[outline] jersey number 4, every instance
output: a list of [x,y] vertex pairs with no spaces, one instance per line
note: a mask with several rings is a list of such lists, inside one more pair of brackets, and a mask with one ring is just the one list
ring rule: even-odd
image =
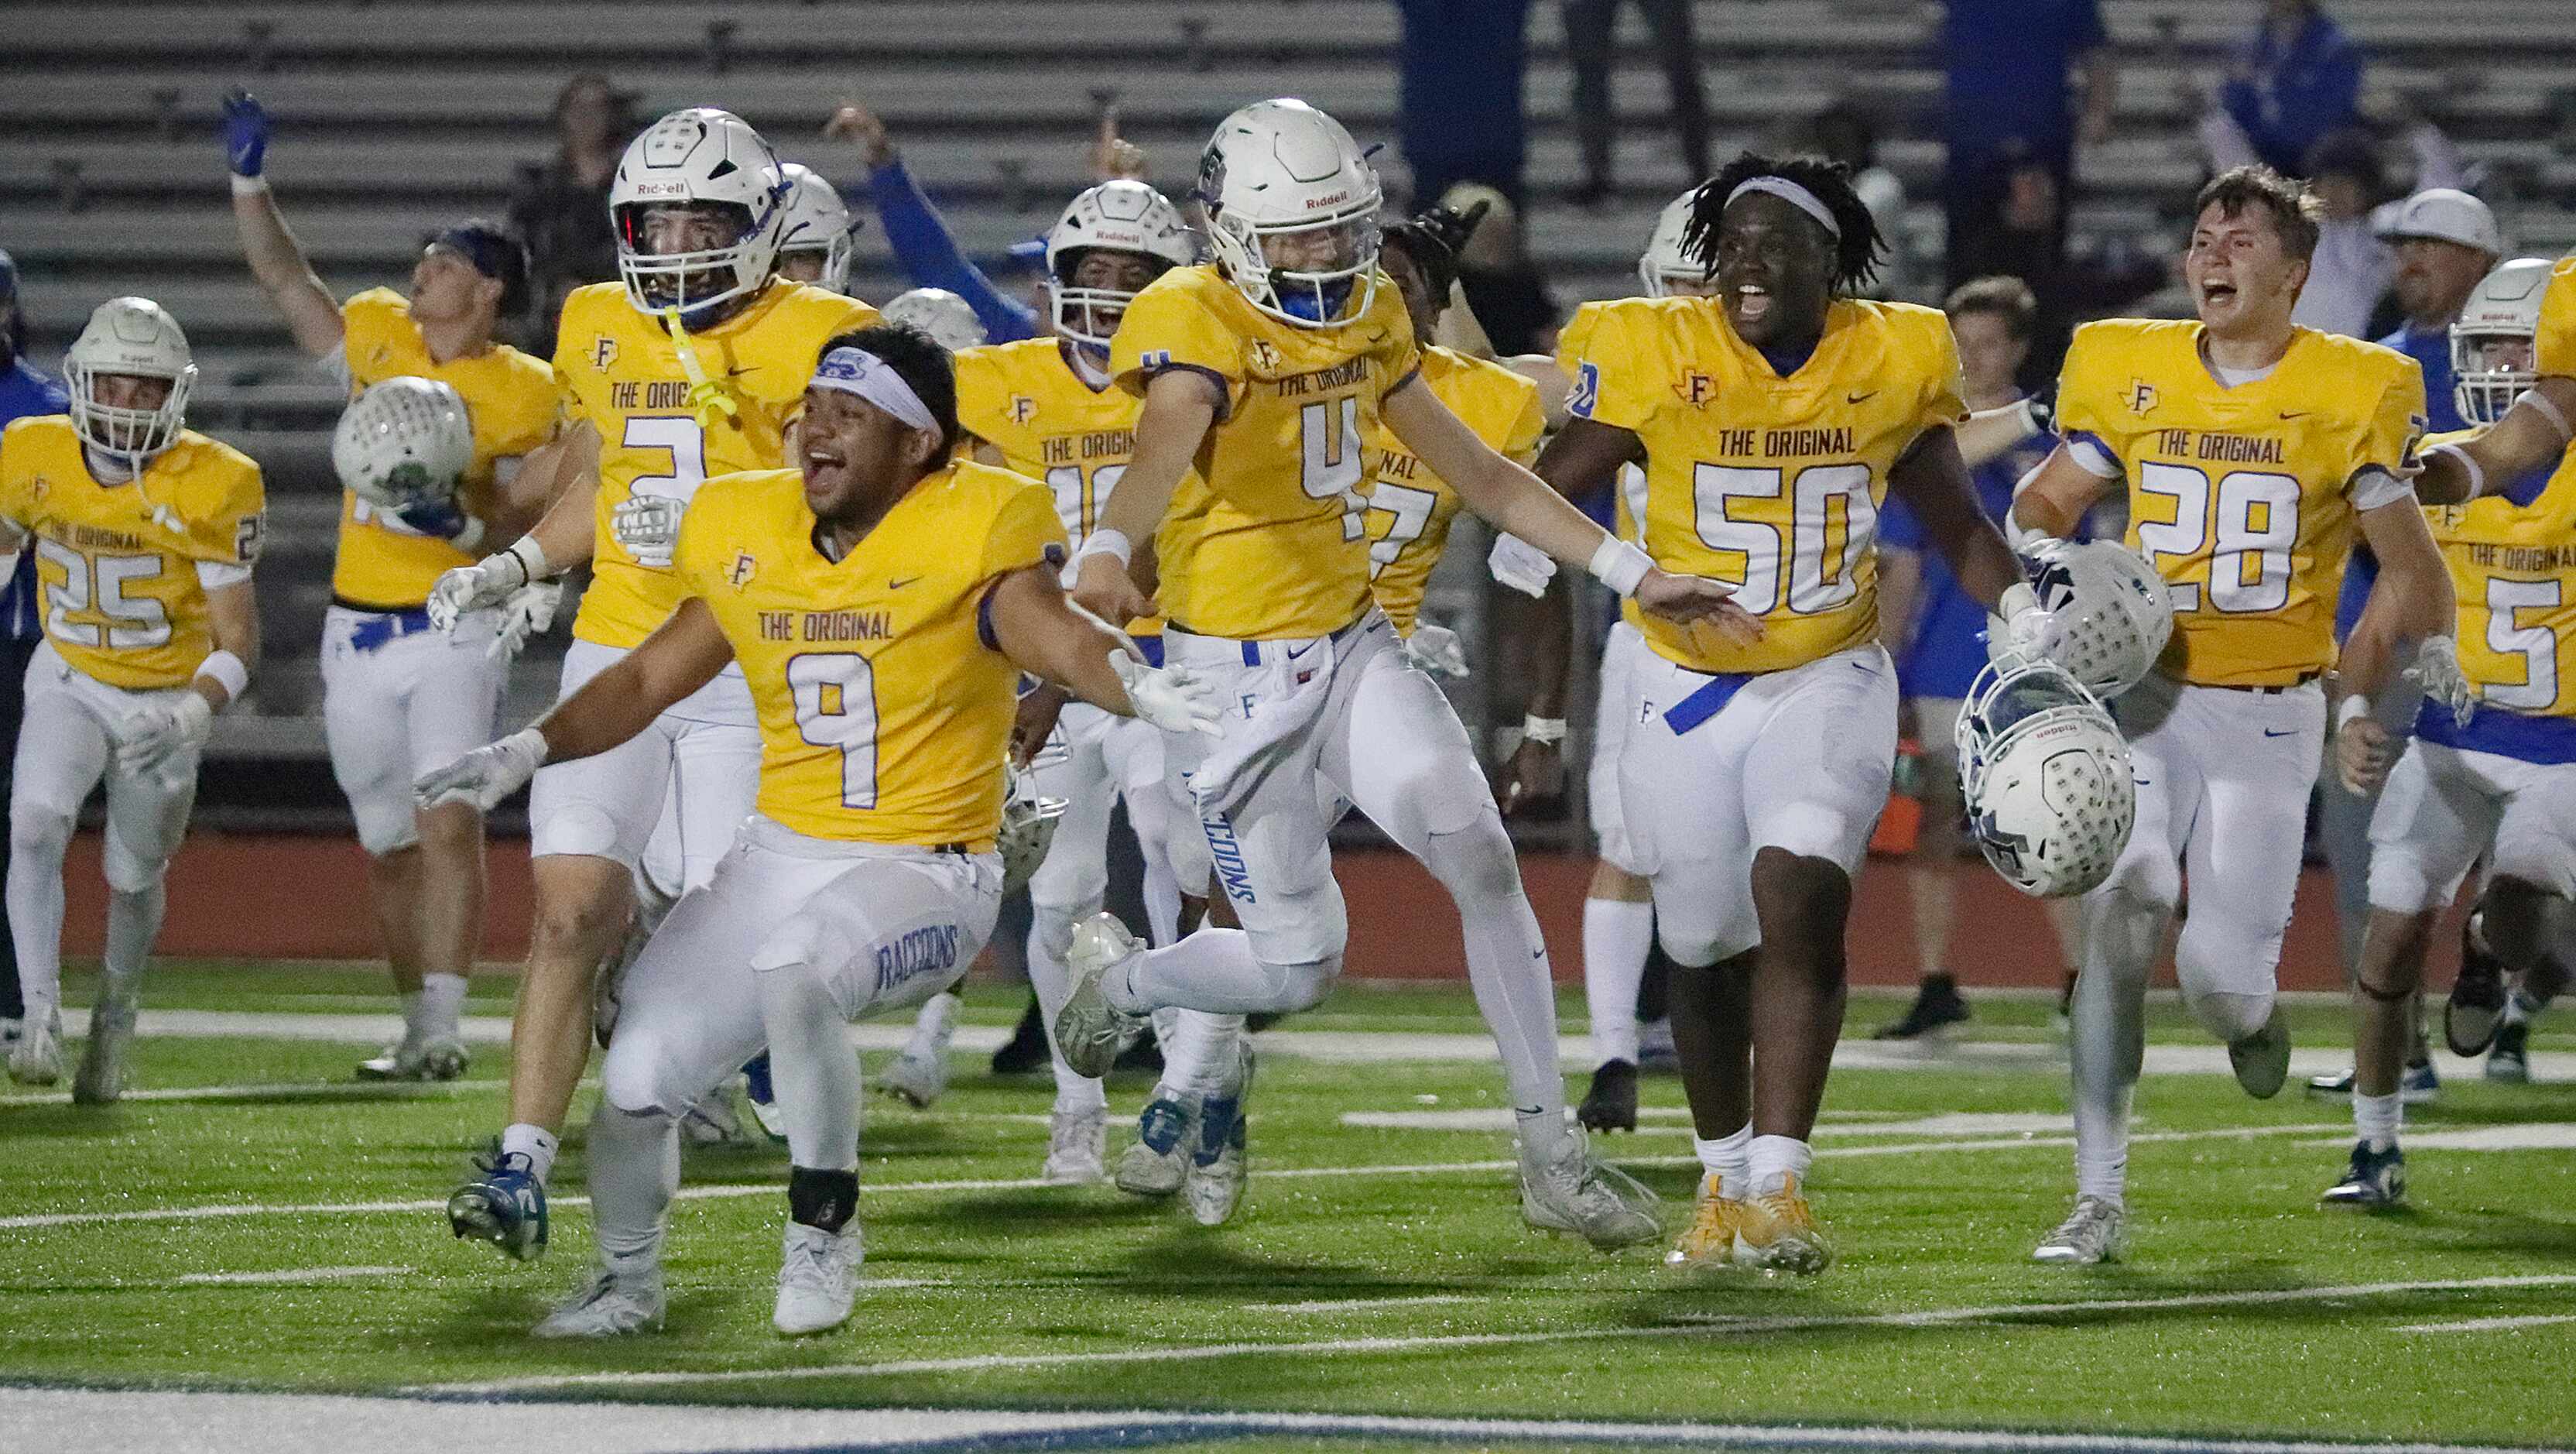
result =
[[2293,552],[2299,533],[2300,484],[2290,475],[2256,471],[2233,471],[2215,481],[2196,467],[2151,461],[2140,465],[2136,482],[2141,493],[2174,500],[2174,519],[2169,522],[2139,521],[2136,529],[2142,555],[2166,577],[2172,608],[2179,613],[2202,609],[2201,586],[2173,580],[2163,561],[2208,558],[2208,605],[2223,613],[2277,612],[2289,603]]
[[841,804],[846,808],[864,810],[875,808],[878,716],[874,699],[872,665],[866,658],[851,652],[799,654],[789,659],[786,670],[800,736],[806,744],[837,750],[841,759]]
[[[46,583],[48,633],[58,641],[87,648],[117,650],[155,648],[169,643],[172,625],[162,600],[126,595],[128,585],[162,578],[164,563],[160,555],[100,556],[93,559],[51,540],[38,537],[39,557],[63,569],[64,581]],[[105,625],[70,620],[71,613],[88,613],[105,618]]]
[[1304,405],[1300,411],[1302,468],[1301,481],[1304,494],[1316,500],[1339,498],[1343,506],[1343,539],[1356,540],[1363,536],[1362,518],[1369,501],[1357,491],[1365,472],[1357,397],[1347,396],[1335,401],[1321,401]]

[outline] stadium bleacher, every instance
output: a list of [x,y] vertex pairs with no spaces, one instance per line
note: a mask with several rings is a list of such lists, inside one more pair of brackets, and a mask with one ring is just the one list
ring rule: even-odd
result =
[[[500,211],[523,168],[551,150],[547,111],[565,75],[603,69],[650,114],[680,104],[724,104],[859,198],[864,169],[850,149],[814,135],[834,103],[857,96],[884,115],[913,169],[972,251],[988,256],[1034,234],[1087,178],[1082,142],[1109,93],[1165,184],[1181,180],[1213,119],[1251,96],[1287,93],[1313,98],[1367,139],[1394,139],[1396,9],[1370,0],[1079,0],[1072,4],[744,0],[721,10],[664,0],[547,5],[415,3],[399,27],[365,2],[90,7],[75,24],[23,31],[0,61],[0,240],[21,262],[35,357],[51,365],[96,301],[126,291],[158,297],[188,328],[203,369],[191,420],[262,459],[276,500],[259,711],[224,720],[223,754],[320,760],[314,645],[327,592],[333,505],[324,446],[340,395],[298,358],[238,256],[216,136],[218,95],[234,78],[259,90],[279,124],[273,176],[283,206],[325,280],[340,294],[404,278],[420,235],[458,213]],[[2483,4],[2471,25],[2440,0],[2337,0],[2331,11],[2372,52],[2371,96],[2403,97],[2459,140],[2519,251],[2555,253],[2576,242],[2576,32],[2547,0]],[[1901,0],[1699,0],[1712,117],[1723,147],[1849,98],[1886,122],[1882,159],[1908,187],[1907,247],[1925,259],[1940,253],[1937,6]],[[1640,26],[1626,32],[1618,76],[1620,192],[1599,211],[1563,204],[1578,175],[1565,59],[1553,6],[1533,12],[1529,79],[1531,243],[1565,301],[1624,292],[1654,208],[1688,182],[1663,131],[1663,89]],[[2199,167],[2176,80],[2214,67],[2257,10],[2250,0],[2112,0],[2105,7],[2123,61],[2117,137],[2085,158],[2074,232],[2168,247]],[[855,287],[879,300],[905,287],[881,244],[862,236]],[[551,672],[520,672],[518,713],[546,697]],[[1400,195],[1407,175],[1392,149],[1383,160]]]

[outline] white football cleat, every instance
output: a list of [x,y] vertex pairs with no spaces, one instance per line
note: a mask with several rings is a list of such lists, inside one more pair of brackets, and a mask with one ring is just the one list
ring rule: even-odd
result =
[[1248,1107],[1255,1076],[1255,1055],[1249,1041],[1240,1042],[1240,1070],[1237,1089],[1229,1096],[1209,1095],[1202,1100],[1198,1131],[1182,1185],[1183,1198],[1194,1222],[1205,1227],[1225,1225],[1239,1208],[1248,1180]]
[[1076,1074],[1095,1079],[1105,1077],[1144,1016],[1125,1014],[1110,1004],[1099,985],[1105,973],[1122,972],[1146,947],[1115,915],[1102,911],[1076,925],[1065,958],[1072,988],[1057,1014],[1054,1026],[1057,1051]]
[[22,1023],[20,1036],[9,1052],[7,1069],[10,1079],[19,1084],[44,1086],[53,1084],[61,1078],[63,1067],[60,1040],[60,1018],[58,1010],[41,1019],[31,1016]]
[[2033,1250],[2033,1261],[2054,1265],[2091,1265],[2120,1260],[2125,1250],[2125,1209],[2121,1203],[2098,1196],[2080,1196],[2068,1218]]
[[1660,1240],[1661,1225],[1650,1209],[1656,1201],[1652,1192],[1629,1176],[1593,1159],[1581,1128],[1568,1126],[1564,1139],[1543,1163],[1524,1157],[1521,1181],[1523,1220],[1534,1229],[1579,1234],[1596,1249],[1606,1251],[1637,1243]]
[[461,1040],[452,1035],[439,1035],[415,1040],[409,1036],[357,1065],[355,1075],[360,1081],[446,1081],[460,1078],[469,1064],[469,1055]]
[[692,1146],[738,1148],[757,1146],[766,1142],[765,1134],[746,1122],[738,1103],[739,1076],[735,1076],[712,1090],[682,1117],[680,1127],[685,1143]]
[[638,1260],[631,1265],[597,1264],[581,1286],[533,1330],[536,1337],[554,1339],[621,1337],[661,1329],[666,1302],[659,1260]]
[[1051,1184],[1074,1185],[1097,1183],[1105,1176],[1105,1141],[1106,1109],[1104,1105],[1086,1110],[1052,1112],[1050,1116],[1050,1148],[1042,1169],[1042,1179]]
[[125,1084],[127,1052],[135,1032],[137,1005],[130,994],[104,997],[92,1009],[84,1053],[74,1077],[72,1096],[74,1104],[101,1105],[113,1103],[121,1097]]
[[1122,1154],[1114,1180],[1119,1190],[1140,1197],[1165,1197],[1181,1190],[1197,1140],[1200,1120],[1200,1098],[1160,1087],[1140,1117],[1137,1139]]
[[880,1091],[918,1109],[928,1109],[944,1092],[950,1079],[946,1036],[942,1036],[935,1048],[910,1043],[877,1079]]
[[783,1335],[800,1336],[829,1331],[849,1319],[854,1305],[858,1271],[864,1260],[863,1235],[855,1220],[836,1235],[792,1220],[786,1227],[772,1324]]

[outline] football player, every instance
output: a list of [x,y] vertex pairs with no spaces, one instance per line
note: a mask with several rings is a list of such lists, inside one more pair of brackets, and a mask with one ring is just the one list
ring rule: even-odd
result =
[[2011,514],[2017,539],[2068,535],[2102,494],[2125,486],[2130,510],[2126,541],[2168,582],[2174,628],[2158,668],[2114,705],[2137,773],[2135,828],[2110,878],[2086,898],[2084,964],[2071,1007],[2077,1197],[2072,1213],[2033,1252],[2041,1263],[2090,1264],[2118,1257],[2124,1244],[2126,1155],[2131,1098],[2142,1060],[2144,991],[2189,864],[2192,903],[2175,952],[2186,1008],[2227,1049],[2239,1083],[2257,1099],[2279,1092],[2291,1048],[2275,1004],[2276,967],[2302,860],[2307,804],[2321,759],[2328,704],[2319,678],[2334,666],[2333,602],[2355,535],[2371,544],[2383,572],[2339,662],[2343,690],[2364,701],[2392,676],[2392,656],[2407,639],[2421,640],[2417,670],[2447,709],[2465,700],[2451,643],[2452,589],[2409,484],[2424,407],[2420,368],[2395,350],[2291,324],[2318,233],[2314,202],[2303,186],[2258,166],[2226,171],[2201,190],[2183,268],[2198,317],[2179,321],[2110,320],[2081,326],[2065,361],[2057,401],[2061,440],[2019,493]]
[[817,286],[831,292],[848,295],[856,224],[837,191],[821,175],[798,163],[781,163],[781,170],[791,186],[780,222],[776,269],[780,277]]
[[0,434],[0,546],[8,569],[33,544],[48,636],[28,668],[24,725],[13,770],[6,904],[27,1006],[22,1036],[8,1058],[13,1080],[49,1085],[60,1076],[60,937],[65,906],[64,861],[83,800],[105,777],[107,914],[103,977],[72,1095],[79,1104],[111,1103],[121,1094],[142,977],[165,910],[164,869],[184,836],[214,715],[241,697],[259,657],[258,618],[251,580],[266,507],[260,468],[245,455],[183,426],[196,369],[181,327],[156,302],[125,296],[98,307],[64,358],[70,414],[21,418]]
[[788,1335],[827,1331],[850,1316],[863,1245],[856,1219],[860,1074],[843,1035],[846,1021],[913,1005],[962,976],[994,924],[1003,872],[995,850],[1017,673],[1033,672],[1099,709],[1177,732],[1214,731],[1215,706],[1206,690],[1130,656],[1118,635],[1068,607],[1058,580],[1064,535],[1048,492],[1024,477],[952,456],[960,432],[947,352],[911,329],[874,326],[828,340],[803,407],[797,468],[732,474],[705,483],[683,521],[672,568],[684,598],[667,623],[532,726],[421,782],[425,801],[461,797],[489,808],[547,763],[590,757],[653,729],[657,716],[737,663],[750,681],[763,744],[757,812],[706,886],[683,897],[630,971],[587,1145],[601,1262],[575,1295],[537,1329],[540,1336],[607,1336],[646,1330],[662,1320],[662,1219],[677,1185],[677,1118],[754,1051],[769,1045],[793,1163],[773,1325]]
[[1378,266],[1376,173],[1338,122],[1298,100],[1248,106],[1224,120],[1202,155],[1200,190],[1217,262],[1168,271],[1130,302],[1112,344],[1111,373],[1144,399],[1131,466],[1077,559],[1076,601],[1108,620],[1132,619],[1155,610],[1129,572],[1130,543],[1151,538],[1194,460],[1208,498],[1178,563],[1186,589],[1169,606],[1168,659],[1215,676],[1227,708],[1222,741],[1166,733],[1167,772],[1186,779],[1224,894],[1243,927],[1204,926],[1172,946],[1149,950],[1106,914],[1084,921],[1068,953],[1074,989],[1057,1021],[1057,1045],[1076,1071],[1104,1070],[1136,1018],[1165,1005],[1230,1014],[1295,1011],[1318,1003],[1342,968],[1348,926],[1326,836],[1338,798],[1356,806],[1427,866],[1460,905],[1472,983],[1501,1051],[1518,1119],[1524,1218],[1610,1246],[1655,1237],[1656,1225],[1598,1168],[1564,1114],[1546,949],[1474,749],[1435,685],[1408,662],[1370,592],[1366,447],[1381,426],[1475,510],[1561,562],[1578,563],[1654,611],[1749,635],[1758,630],[1718,583],[1663,573],[1483,442],[1422,384],[1420,354],[1402,300]]
[[1632,687],[1641,723],[1624,745],[1619,769],[1628,830],[1651,863],[1656,932],[1673,962],[1673,1028],[1704,1171],[1695,1220],[1667,1260],[1689,1269],[1742,1265],[1808,1274],[1824,1269],[1834,1252],[1804,1193],[1812,1134],[1846,997],[1843,941],[1852,880],[1887,794],[1895,750],[1897,677],[1877,639],[1874,536],[1884,500],[1905,499],[1972,598],[2027,632],[2039,611],[2002,537],[1980,513],[1952,432],[1964,418],[1957,347],[1939,311],[1858,298],[1883,244],[1839,164],[1744,154],[1697,191],[1682,246],[1713,295],[1605,303],[1564,352],[1576,416],[1542,456],[1541,473],[1568,492],[1599,490],[1623,464],[1644,466],[1643,546],[1661,565],[1734,579],[1736,604],[1764,621],[1758,640],[1724,639],[1646,615]]
[[462,402],[473,432],[473,456],[453,494],[413,493],[399,509],[378,506],[345,481],[321,659],[326,737],[335,776],[349,801],[368,864],[370,898],[406,1023],[400,1041],[357,1067],[362,1079],[454,1079],[467,1065],[457,1023],[483,924],[483,822],[461,806],[420,815],[408,792],[412,777],[491,739],[512,649],[551,621],[561,587],[533,582],[451,634],[430,631],[425,602],[440,573],[473,563],[481,541],[515,538],[542,510],[552,471],[520,467],[556,434],[555,390],[545,365],[496,338],[502,321],[526,312],[527,256],[517,240],[478,219],[436,233],[414,265],[408,294],[377,287],[338,301],[315,273],[281,214],[263,171],[271,124],[258,98],[237,89],[223,102],[234,219],[246,260],[301,350],[326,364],[355,400],[383,379],[414,376],[448,385]]
[[[563,669],[566,696],[622,659],[669,616],[683,594],[670,564],[679,523],[699,484],[712,475],[775,467],[822,340],[874,320],[869,306],[773,275],[774,250],[789,184],[768,144],[738,116],[695,107],[667,114],[628,145],[610,193],[623,282],[586,286],[567,299],[557,333],[556,378],[567,420],[565,484],[537,526],[504,551],[439,577],[429,607],[442,626],[587,560],[593,565]],[[546,1239],[543,1188],[592,1035],[591,993],[598,968],[623,941],[636,895],[635,868],[667,800],[675,806],[681,889],[704,884],[752,805],[761,746],[752,697],[739,666],[728,667],[659,714],[653,727],[605,752],[538,772],[529,801],[536,903],[529,958],[512,1024],[511,1122],[480,1174],[451,1197],[452,1228],[518,1259],[540,1256]]]
[[[958,415],[976,458],[1045,483],[1066,536],[1077,545],[1095,529],[1133,458],[1139,399],[1115,386],[1109,371],[1111,338],[1135,295],[1170,269],[1197,262],[1199,247],[1177,207],[1145,182],[1111,180],[1076,195],[1047,235],[1045,266],[1053,335],[969,349],[956,355]],[[1065,959],[1077,922],[1102,909],[1111,808],[1123,800],[1145,864],[1145,897],[1153,943],[1178,939],[1182,874],[1195,872],[1194,891],[1206,881],[1205,860],[1174,862],[1174,802],[1166,792],[1162,738],[1147,724],[1066,699],[1062,689],[1040,684],[1020,704],[1017,734],[1023,759],[1035,762],[1037,792],[1067,802],[1047,856],[1029,885],[1032,916],[1026,959],[1043,1020],[1050,1022],[1070,991]],[[1044,1177],[1065,1184],[1096,1181],[1104,1176],[1106,1099],[1100,1079],[1075,1072],[1057,1053],[1052,1058],[1056,1088]],[[1166,1088],[1169,1111],[1148,1121],[1148,1131],[1195,1110],[1194,1086],[1185,1078]],[[1160,621],[1130,621],[1126,628],[1150,663],[1161,662]]]
[[[2563,982],[2576,958],[2576,689],[2576,451],[2566,451],[2553,468],[2534,470],[2467,504],[2429,507],[2424,512],[2456,590],[2462,665],[2480,700],[2464,722],[2439,702],[2426,702],[2402,756],[2388,768],[2389,735],[2359,692],[2339,707],[2338,768],[2357,794],[2385,783],[2371,825],[2370,916],[2355,994],[2354,1146],[2347,1171],[2322,1197],[2327,1204],[2371,1208],[2403,1201],[2402,1079],[2426,951],[2436,921],[2477,859],[2486,857],[2486,881],[2475,912],[2477,931],[2505,966],[2540,981]],[[2533,381],[2531,354],[2551,265],[2541,259],[2507,262],[2479,284],[2455,332],[2458,413],[2473,426],[2493,424]],[[2472,1055],[2488,1049],[2506,1013],[2500,975],[2481,998],[2466,965],[2446,1019],[2453,1050]],[[2432,435],[2435,448],[2468,435]]]
[[[1882,635],[1899,666],[1900,686],[1920,754],[1922,821],[1907,870],[1920,971],[1917,997],[1903,1017],[1876,1032],[1879,1040],[1919,1040],[1970,1018],[1949,960],[1962,844],[1955,726],[1970,685],[1986,661],[1984,611],[1937,560],[1926,559],[1924,533],[1901,501],[1891,505],[1879,524]],[[1998,410],[2022,398],[2013,380],[2030,347],[2036,300],[2020,279],[2000,277],[1973,280],[1953,292],[1944,304],[1961,356],[1967,403],[1973,412]],[[1972,468],[1981,510],[1998,522],[2010,508],[2016,482],[2046,456],[2050,436],[2032,433],[2018,449]],[[2070,994],[2079,957],[2080,910],[2072,897],[2043,901],[2063,955],[2064,987]]]

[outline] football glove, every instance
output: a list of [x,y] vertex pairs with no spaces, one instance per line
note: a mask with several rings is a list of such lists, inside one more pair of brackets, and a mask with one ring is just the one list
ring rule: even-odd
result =
[[546,759],[547,745],[539,729],[531,727],[475,750],[445,766],[422,775],[413,783],[416,806],[424,812],[451,802],[464,802],[487,814],[528,782]]
[[2003,591],[1988,625],[1987,638],[1989,661],[1997,661],[2009,655],[2031,662],[2045,658],[2054,638],[2054,617],[2039,605],[2035,590],[2028,583],[2017,583]]
[[224,97],[222,104],[224,138],[229,169],[235,175],[248,179],[261,176],[271,126],[269,118],[259,100],[245,89],[236,87]]
[[210,736],[214,709],[204,696],[190,688],[140,706],[126,718],[124,732],[115,745],[120,768],[133,775],[155,770],[174,757],[203,746]]
[[667,568],[673,564],[677,535],[687,502],[673,497],[654,495],[635,495],[617,505],[612,512],[612,535],[637,564],[654,568]]
[[468,612],[500,605],[520,589],[533,583],[524,559],[512,549],[488,556],[474,565],[446,570],[436,580],[425,604],[430,624],[444,632],[452,632],[460,618]]
[[1214,690],[1186,667],[1153,668],[1122,647],[1111,649],[1108,660],[1127,691],[1134,717],[1168,733],[1197,732],[1213,737],[1221,735],[1217,700]]
[[2466,727],[2476,708],[2476,689],[2466,677],[2459,662],[2455,640],[2448,636],[2430,636],[2420,643],[2414,663],[2403,674],[2406,679],[2416,684],[2428,698],[2440,703],[2450,711],[2457,726]]
[[548,631],[560,606],[563,588],[559,580],[530,583],[511,593],[501,607],[501,625],[488,654],[493,660],[507,660],[523,649],[527,641]]
[[1498,583],[1532,597],[1542,597],[1557,568],[1556,562],[1544,552],[1507,533],[1497,534],[1488,559],[1489,571]]
[[1454,631],[1427,621],[1418,621],[1413,632],[1402,639],[1403,652],[1413,665],[1436,676],[1464,679],[1472,673],[1460,639]]

